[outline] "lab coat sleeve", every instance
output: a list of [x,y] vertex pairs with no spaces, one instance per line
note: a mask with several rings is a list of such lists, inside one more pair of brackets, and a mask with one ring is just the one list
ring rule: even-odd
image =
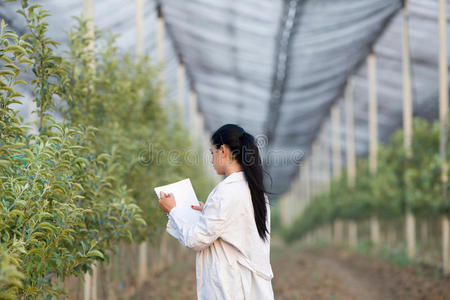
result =
[[175,238],[179,240],[179,236],[178,231],[176,227],[171,219],[172,218],[168,218],[168,221],[166,227],[166,231]]
[[183,222],[183,218],[176,206],[172,208],[169,214],[171,225],[175,227],[178,233],[178,239],[181,244],[195,251],[199,251],[211,245],[216,239],[220,237],[230,223],[233,209],[232,201],[231,197],[226,197],[222,191],[218,190],[208,198],[204,206],[198,222],[195,224],[188,224]]

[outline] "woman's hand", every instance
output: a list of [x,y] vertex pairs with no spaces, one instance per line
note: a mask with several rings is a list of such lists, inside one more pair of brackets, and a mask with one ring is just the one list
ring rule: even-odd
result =
[[192,205],[191,208],[195,210],[202,211],[203,209],[204,203],[200,201],[199,202],[199,206],[196,206]]
[[159,204],[160,208],[165,212],[168,214],[172,208],[174,208],[176,205],[175,199],[172,192],[167,194],[161,191],[160,195]]

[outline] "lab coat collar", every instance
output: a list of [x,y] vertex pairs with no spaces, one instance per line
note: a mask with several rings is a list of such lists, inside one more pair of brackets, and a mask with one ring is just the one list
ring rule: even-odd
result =
[[228,183],[243,180],[245,179],[245,176],[244,171],[237,171],[239,172],[234,172],[228,175],[223,181],[223,183]]

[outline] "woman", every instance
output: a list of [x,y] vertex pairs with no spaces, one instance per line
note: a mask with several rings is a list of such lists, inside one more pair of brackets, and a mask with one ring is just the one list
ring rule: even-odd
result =
[[185,246],[196,251],[197,299],[228,299],[232,300],[243,299],[274,299],[271,281],[273,275],[270,263],[270,209],[268,199],[265,193],[263,182],[263,171],[258,149],[253,136],[235,124],[226,124],[220,128],[212,135],[210,151],[213,157],[212,162],[217,173],[226,176],[210,193],[205,203],[193,208],[202,211],[199,222],[194,225],[185,225],[177,209],[175,200],[172,194],[161,193],[161,197],[159,202],[161,209],[167,213],[169,218],[168,227],[172,227],[177,231],[179,242]]

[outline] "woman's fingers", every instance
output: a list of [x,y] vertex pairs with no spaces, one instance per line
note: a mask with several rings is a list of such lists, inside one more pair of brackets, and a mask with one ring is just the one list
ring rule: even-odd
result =
[[202,211],[203,209],[204,203],[200,201],[199,202],[200,205],[198,206],[192,205],[191,208],[195,210]]
[[173,193],[168,193],[160,192],[159,207],[164,211],[167,213],[174,207],[176,206],[176,203],[174,198]]
[[202,207],[200,206],[196,206],[192,205],[191,208],[195,210],[202,211]]
[[173,197],[173,193],[166,193],[162,191],[160,193],[160,201],[162,198]]

